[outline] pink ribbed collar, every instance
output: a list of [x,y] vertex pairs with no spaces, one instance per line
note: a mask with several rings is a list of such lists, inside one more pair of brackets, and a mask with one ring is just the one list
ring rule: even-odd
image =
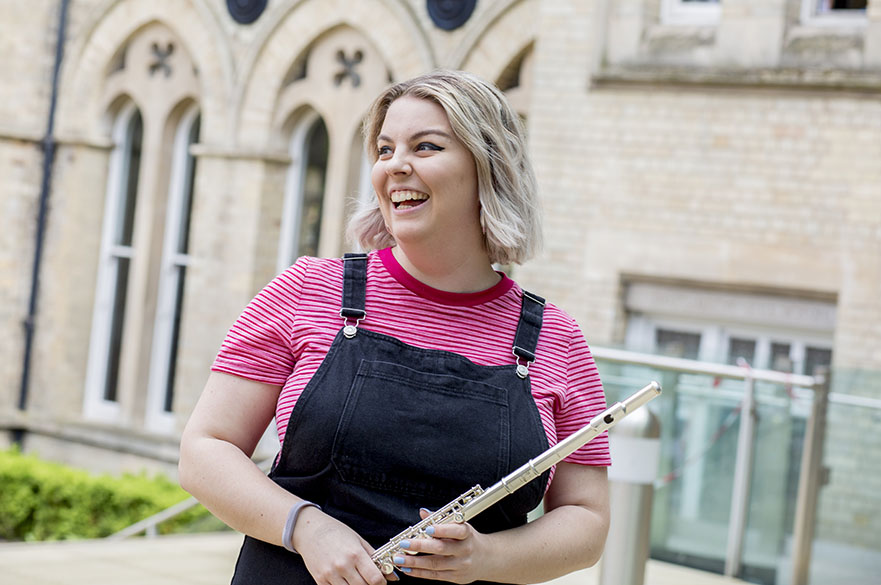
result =
[[497,284],[485,290],[472,293],[460,293],[444,291],[426,285],[408,273],[399,263],[392,252],[390,247],[377,252],[384,266],[393,277],[403,286],[421,297],[446,305],[461,306],[474,306],[491,301],[507,293],[515,283],[503,273],[499,272],[502,278]]

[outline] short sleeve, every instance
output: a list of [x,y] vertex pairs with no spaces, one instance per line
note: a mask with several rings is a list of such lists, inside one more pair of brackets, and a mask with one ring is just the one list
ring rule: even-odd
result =
[[[591,419],[605,410],[606,402],[604,391],[597,367],[584,336],[576,326],[573,330],[568,359],[567,391],[562,406],[555,413],[555,419],[558,441],[561,441],[579,430],[589,423]],[[607,466],[611,464],[609,449],[608,433],[604,432],[566,458],[566,462],[588,465]]]
[[270,282],[253,298],[229,330],[213,363],[211,370],[231,374],[255,381],[281,386],[285,383],[293,369],[295,361],[292,351],[291,333],[308,266],[308,258],[302,258]]

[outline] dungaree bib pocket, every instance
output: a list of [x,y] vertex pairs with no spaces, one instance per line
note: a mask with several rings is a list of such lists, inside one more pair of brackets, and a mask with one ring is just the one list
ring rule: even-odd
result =
[[[451,375],[420,371],[397,363],[362,360],[348,395],[334,441],[332,460],[343,482],[424,499],[426,505],[446,504],[451,490],[463,492],[476,483],[488,485],[503,475],[510,465],[510,418],[507,389],[478,381],[470,380]],[[450,486],[450,476],[460,479]]]

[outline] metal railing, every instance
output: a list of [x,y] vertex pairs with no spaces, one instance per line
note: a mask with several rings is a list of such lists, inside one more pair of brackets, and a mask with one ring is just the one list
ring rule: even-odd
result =
[[[794,395],[812,399],[812,407],[804,440],[796,502],[791,585],[807,585],[819,490],[826,475],[822,463],[823,442],[825,434],[826,412],[830,398],[828,369],[813,376],[798,375],[769,370],[759,370],[744,366],[732,366],[593,346],[592,352],[597,361],[649,367],[684,374],[696,374],[744,381],[744,390],[740,410],[741,414],[738,434],[732,502],[730,510],[724,574],[733,578],[740,572],[749,503],[755,441],[754,433],[756,420],[755,382],[767,382],[791,387]],[[854,403],[848,395],[834,396],[843,403]]]

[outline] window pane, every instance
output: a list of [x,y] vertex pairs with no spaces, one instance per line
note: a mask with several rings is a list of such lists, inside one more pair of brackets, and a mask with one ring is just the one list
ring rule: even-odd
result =
[[866,9],[867,5],[867,0],[833,0],[832,5],[832,10],[862,10]]
[[142,117],[137,110],[132,117],[126,134],[127,138],[126,149],[123,165],[122,185],[124,187],[121,192],[120,211],[116,228],[116,237],[114,243],[129,246],[132,242],[141,152],[141,146],[143,131]]
[[125,316],[129,265],[129,258],[117,258],[113,302],[113,307],[111,319],[109,346],[105,374],[103,399],[109,401],[117,401],[118,374],[121,352],[122,330]]
[[770,369],[779,371],[793,373],[793,364],[790,355],[790,344],[786,343],[778,343],[776,342],[771,344]]
[[198,142],[200,129],[200,117],[194,121],[188,138],[186,162],[184,179],[183,200],[181,203],[181,220],[180,229],[176,251],[181,254],[186,254],[188,251],[188,245],[190,222],[192,208],[196,163],[196,158],[189,153],[189,146]]
[[737,365],[738,358],[744,358],[751,366],[754,362],[756,345],[756,341],[751,339],[730,338],[727,360],[728,365]]
[[656,336],[656,353],[667,356],[691,359],[698,359],[700,340],[700,334],[661,329],[657,329]]
[[307,153],[304,171],[302,200],[299,235],[298,249],[295,256],[308,255],[317,257],[319,240],[322,209],[325,187],[325,181],[328,159],[329,141],[325,123],[319,118],[310,130],[306,138],[305,149]]
[[865,10],[867,6],[867,0],[817,0],[816,2],[817,12],[827,12],[835,10]]
[[165,412],[172,412],[173,403],[174,385],[176,370],[177,354],[179,342],[184,285],[186,268],[183,266],[176,267],[177,273],[177,285],[170,343],[169,348],[169,362],[166,380],[166,388],[164,404],[163,408]]
[[805,359],[804,374],[809,375],[813,375],[817,367],[822,366],[830,366],[832,353],[830,349],[826,349],[807,347],[805,353]]

